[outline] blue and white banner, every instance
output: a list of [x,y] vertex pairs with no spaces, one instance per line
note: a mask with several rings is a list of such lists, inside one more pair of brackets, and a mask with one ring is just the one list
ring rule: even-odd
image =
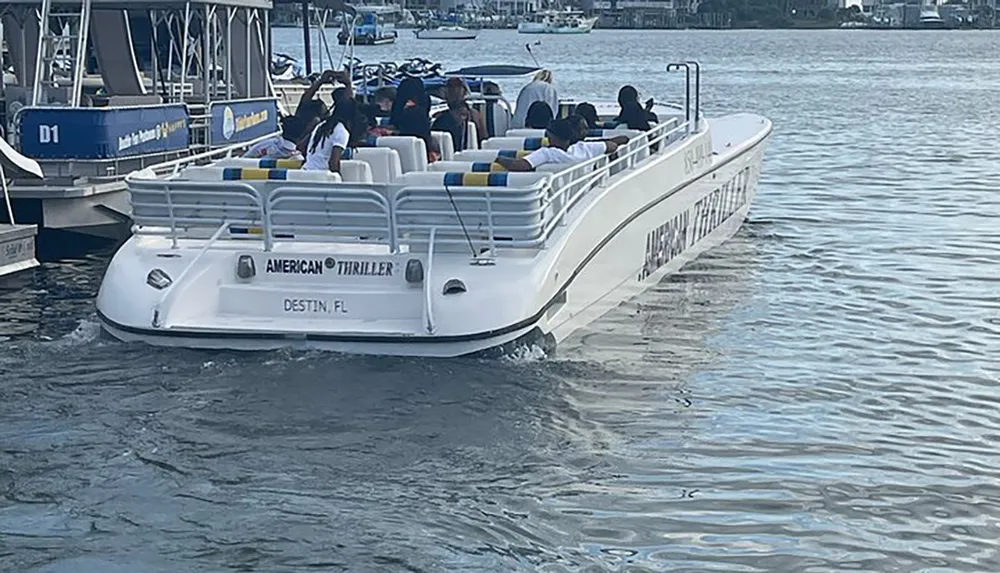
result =
[[210,139],[211,146],[216,147],[230,145],[255,139],[278,131],[278,104],[276,99],[258,99],[256,100],[237,100],[212,103],[210,107],[211,124]]
[[110,159],[188,149],[189,143],[189,117],[186,105],[170,105],[127,108],[25,108],[20,113],[20,152],[33,159]]

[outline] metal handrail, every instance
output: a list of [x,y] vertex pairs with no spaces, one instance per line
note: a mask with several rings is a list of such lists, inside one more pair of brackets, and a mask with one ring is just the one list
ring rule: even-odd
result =
[[176,285],[180,284],[194,266],[208,250],[221,236],[232,225],[227,220],[222,223],[211,237],[199,251],[196,256],[191,259],[183,269],[176,279],[172,281],[154,307],[153,314],[153,326],[158,328],[166,322],[161,317],[161,309],[168,301],[174,291]]
[[[575,170],[593,169],[585,175],[562,184],[558,190],[553,189],[543,207],[555,206],[556,201],[561,199],[559,209],[549,219],[545,233],[547,239],[571,207],[591,189],[591,184],[611,175],[612,168],[622,165],[631,166],[636,163],[627,163],[647,148],[659,143],[660,147],[655,154],[659,155],[667,151],[667,139],[673,135],[687,130],[687,122],[677,125],[675,120],[657,126],[644,134],[648,142],[633,148],[612,161],[608,161],[607,157],[600,157],[581,163],[576,164],[554,175],[553,180],[557,181],[562,176],[572,174]],[[567,192],[577,184],[579,188],[572,197],[566,198]],[[654,154],[650,148],[650,156]],[[635,141],[641,136],[629,141]]]
[[427,267],[425,271],[424,282],[424,316],[425,326],[428,334],[433,334],[435,329],[433,314],[433,306],[432,279],[434,250],[437,227],[432,227],[430,231],[427,258]]

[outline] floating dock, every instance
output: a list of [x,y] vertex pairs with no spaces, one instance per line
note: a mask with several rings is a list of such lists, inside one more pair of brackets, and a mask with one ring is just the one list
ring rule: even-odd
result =
[[38,228],[34,225],[20,225],[0,224],[0,277],[37,267],[39,264],[35,256],[35,239]]

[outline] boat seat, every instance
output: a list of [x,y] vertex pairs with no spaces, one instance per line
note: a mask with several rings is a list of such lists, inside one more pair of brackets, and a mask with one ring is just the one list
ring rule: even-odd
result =
[[457,161],[492,161],[497,157],[521,158],[529,155],[532,151],[507,149],[483,149],[481,150],[468,150],[456,153],[454,159]]
[[549,145],[548,139],[543,137],[495,137],[483,141],[482,149],[516,149],[532,151]]
[[270,169],[241,167],[192,166],[181,171],[181,176],[190,181],[299,181],[337,183],[341,182],[340,174],[323,171],[307,171],[299,169]]
[[[444,161],[433,163],[429,165],[429,171],[436,172],[467,172],[478,173],[501,172],[508,172],[501,164],[488,160],[485,161]],[[558,172],[567,169],[571,164],[546,164],[538,167],[534,172]]]
[[490,161],[467,161],[457,160],[455,161],[440,161],[429,165],[429,171],[436,172],[473,172],[477,173],[490,172],[505,172],[506,170],[501,164]]
[[383,136],[368,138],[369,146],[389,148],[394,149],[398,154],[403,173],[426,171],[428,163],[426,145],[422,139],[411,136]]
[[214,167],[243,167],[269,169],[300,169],[304,163],[303,159],[285,158],[252,158],[231,157],[220,159],[212,164]]
[[466,150],[476,150],[480,148],[478,129],[474,122],[468,122],[466,134]]
[[523,138],[525,137],[540,138],[545,136],[546,129],[518,128],[513,129],[508,129],[503,137],[519,137]]
[[365,160],[354,159],[352,160],[341,160],[340,173],[343,182],[368,183],[374,183],[374,170],[370,163]]
[[453,159],[455,152],[455,147],[451,133],[440,131],[432,131],[431,134],[434,139],[437,143],[441,152],[441,159],[447,161]]
[[497,96],[486,96],[486,104],[484,113],[487,131],[487,136],[491,137],[500,136],[506,133],[512,121],[513,116],[508,108],[500,103],[500,98]]
[[460,187],[495,187],[526,188],[533,187],[540,182],[547,181],[552,175],[539,172],[494,172],[490,173],[480,172],[425,172],[404,174],[396,183],[402,187],[412,186],[423,187],[437,187],[443,189],[446,184],[449,188]]
[[353,160],[366,162],[370,167],[369,181],[376,183],[393,183],[403,172],[399,153],[394,149],[387,147],[359,147],[354,150]]

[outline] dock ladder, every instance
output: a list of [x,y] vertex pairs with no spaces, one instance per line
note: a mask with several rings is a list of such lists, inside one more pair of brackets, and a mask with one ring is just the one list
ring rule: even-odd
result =
[[69,104],[75,108],[80,105],[86,63],[91,11],[91,0],[83,0],[78,3],[60,3],[55,6],[53,0],[42,0],[40,12],[39,38],[35,68],[31,105],[36,106],[43,104],[43,89],[48,88],[60,88],[58,73],[60,65],[68,67],[72,82]]

